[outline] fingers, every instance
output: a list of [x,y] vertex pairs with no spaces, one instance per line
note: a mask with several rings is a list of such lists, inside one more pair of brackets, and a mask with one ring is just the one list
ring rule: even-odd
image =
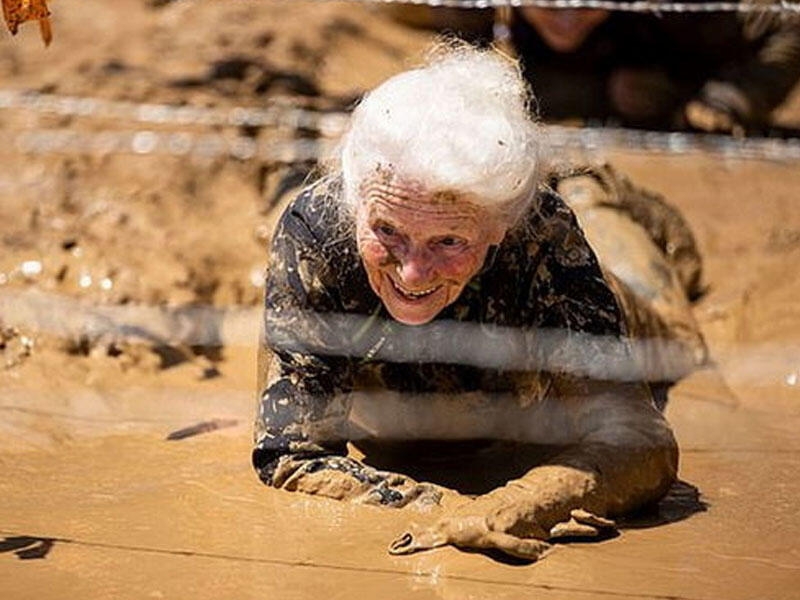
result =
[[417,550],[413,535],[409,532],[405,532],[390,543],[388,550],[389,553],[395,555],[409,554]]
[[[406,532],[393,541],[389,548],[389,552],[394,555],[406,554],[440,547],[448,544],[466,549],[498,550],[508,555],[526,560],[535,561],[543,557],[553,546],[537,536],[531,537],[529,531],[524,538],[509,532],[511,529],[493,529],[493,521],[483,516],[469,515],[444,517],[428,528]],[[614,521],[594,514],[583,509],[575,509],[571,511],[569,520],[556,525],[549,531],[549,539],[568,537],[584,537],[593,538],[608,530],[617,528]]]
[[549,539],[554,539],[570,537],[593,538],[598,536],[605,531],[616,529],[616,525],[614,521],[609,519],[597,516],[583,509],[573,509],[569,520],[557,524],[551,528]]
[[442,490],[435,485],[424,483],[420,484],[400,474],[377,470],[349,457],[332,455],[313,458],[296,459],[288,457],[281,457],[273,476],[273,485],[279,488],[338,499],[347,499],[366,504],[401,508],[412,503],[422,507],[436,506],[442,498]]
[[389,552],[393,554],[408,554],[419,551],[426,550],[450,544],[466,547],[480,548],[481,541],[489,531],[485,519],[475,516],[462,518],[456,517],[447,517],[439,520],[433,526],[421,529],[414,528],[398,537],[389,547]]
[[284,489],[340,500],[351,500],[359,498],[369,485],[359,481],[340,471],[332,470],[309,472],[298,470],[284,483]]
[[323,456],[317,458],[281,461],[274,477],[275,485],[284,489],[341,500],[357,500],[375,485],[386,485],[386,478],[377,476],[374,471],[347,457],[337,456]]
[[551,528],[549,539],[570,538],[576,537],[585,538],[597,538],[600,532],[598,528],[588,524],[583,524],[573,518],[568,521],[562,522],[557,524]]
[[503,532],[488,530],[485,518],[475,517],[460,518],[451,517],[441,520],[431,528],[405,532],[390,544],[389,553],[394,555],[409,554],[439,547],[450,544],[465,549],[493,549],[518,558],[534,561],[543,556],[553,546],[541,540],[530,538],[522,538]]
[[443,494],[441,489],[434,485],[425,483],[414,484],[412,488],[405,493],[405,504],[413,503],[418,506],[427,507],[438,505],[441,501]]
[[532,537],[521,537],[504,531],[491,529],[485,517],[468,517],[464,518],[452,517],[439,522],[438,527],[450,543],[461,548],[484,549],[494,549],[515,557],[531,560],[536,560],[546,552],[550,547],[548,543]]
[[435,485],[424,483],[418,484],[410,480],[403,478],[397,480],[388,479],[371,488],[360,500],[364,504],[387,506],[395,508],[401,508],[413,503],[421,507],[429,507],[438,505],[442,497],[442,491]]
[[294,460],[287,456],[283,456],[279,460],[272,478],[272,485],[277,488],[280,488],[286,485],[286,483],[304,464],[300,461]]
[[616,522],[610,519],[598,516],[583,509],[580,508],[571,510],[571,517],[577,521],[577,522],[597,527],[601,529],[608,528],[616,529]]
[[405,532],[390,544],[388,551],[393,555],[402,555],[431,549],[450,544],[466,549],[494,549],[515,557],[535,561],[542,557],[553,547],[549,543],[540,540],[519,538],[506,533],[489,531],[478,537],[471,537],[463,540],[451,539],[442,531],[431,529],[419,533]]
[[402,555],[435,548],[443,546],[449,543],[447,537],[444,533],[435,528],[418,531],[409,531],[402,534],[391,543],[388,549],[389,553],[393,555]]
[[519,538],[510,534],[492,531],[487,534],[483,541],[485,544],[482,548],[499,550],[511,556],[528,560],[535,561],[542,557],[552,548],[551,544],[541,540],[530,538]]

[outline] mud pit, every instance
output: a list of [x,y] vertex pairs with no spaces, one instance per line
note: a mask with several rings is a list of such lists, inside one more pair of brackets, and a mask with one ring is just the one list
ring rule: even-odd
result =
[[[240,597],[313,598],[325,595],[407,598],[517,598],[524,594],[558,598],[795,598],[800,577],[800,526],[796,520],[800,414],[800,213],[797,209],[800,172],[796,164],[727,161],[703,155],[660,156],[610,151],[587,158],[608,159],[639,183],[663,193],[688,215],[705,257],[708,292],[695,307],[716,364],[672,389],[667,414],[680,441],[682,481],[658,511],[628,522],[619,537],[599,543],[560,545],[539,564],[522,566],[448,548],[402,558],[387,555],[386,545],[411,522],[431,522],[436,511],[376,509],[270,490],[258,483],[249,465],[260,295],[259,278],[273,212],[269,205],[278,164],[255,161],[139,155],[94,156],[20,153],[0,147],[0,387],[0,588],[8,598],[105,597]],[[156,9],[137,1],[63,0],[53,5],[55,44],[45,53],[33,27],[0,44],[0,67],[7,87],[151,102],[256,106],[280,96],[323,108],[345,105],[358,91],[403,68],[429,38],[394,25],[367,9],[330,3],[178,2]],[[3,135],[33,128],[160,130],[157,126],[6,110],[1,113]],[[260,140],[285,140],[288,131],[266,128],[253,133]],[[793,102],[781,117],[800,116]],[[197,424],[202,435],[185,436]]]

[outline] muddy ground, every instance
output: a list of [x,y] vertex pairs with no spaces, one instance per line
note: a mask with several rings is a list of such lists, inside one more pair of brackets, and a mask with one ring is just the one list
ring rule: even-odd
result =
[[[683,448],[681,474],[684,482],[655,514],[629,524],[620,537],[597,544],[563,545],[538,565],[509,565],[486,556],[446,549],[398,559],[387,556],[385,546],[408,522],[434,518],[431,514],[357,507],[270,490],[258,484],[248,464],[265,248],[276,212],[272,203],[285,163],[279,160],[193,154],[184,157],[159,153],[33,152],[18,136],[33,130],[149,132],[245,137],[265,145],[294,140],[298,134],[290,126],[238,127],[159,123],[5,109],[0,112],[0,427],[0,587],[7,598],[104,597],[315,597],[514,598],[527,594],[557,598],[796,598],[800,575],[797,511],[800,410],[800,169],[797,163],[738,161],[700,154],[670,156],[609,149],[576,156],[576,160],[609,160],[642,185],[661,192],[683,210],[696,232],[706,263],[706,291],[695,310],[711,349],[713,365],[673,388],[667,412]],[[284,105],[331,109],[347,108],[360,92],[414,62],[432,35],[406,29],[367,7],[329,3],[207,0],[151,3],[140,0],[60,0],[52,3],[55,42],[44,51],[32,24],[0,42],[1,87],[115,100],[217,107]],[[800,123],[798,95],[779,114],[783,123]],[[168,434],[201,423],[202,435],[167,441]]]

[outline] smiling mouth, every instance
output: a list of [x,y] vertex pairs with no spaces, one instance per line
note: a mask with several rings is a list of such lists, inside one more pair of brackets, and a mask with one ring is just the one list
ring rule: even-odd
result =
[[392,278],[388,277],[395,291],[403,298],[410,301],[418,301],[430,296],[441,288],[442,284],[423,290],[409,290],[403,287]]

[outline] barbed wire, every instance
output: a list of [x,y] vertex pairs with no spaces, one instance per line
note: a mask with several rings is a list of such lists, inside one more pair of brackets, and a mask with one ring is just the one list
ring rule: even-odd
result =
[[557,149],[571,149],[594,152],[607,148],[615,148],[647,153],[670,154],[704,153],[730,159],[784,162],[800,160],[800,139],[756,138],[737,139],[729,135],[700,133],[664,132],[621,128],[597,127],[578,128],[553,125],[547,125],[545,130],[551,145]]
[[[242,346],[255,347],[258,343],[258,332],[264,317],[263,308],[239,305],[218,306],[199,304],[173,306],[141,303],[107,304],[34,288],[4,288],[0,285],[0,310],[6,327],[16,329],[29,351],[36,348],[36,340],[45,335],[64,340],[85,340],[90,346],[103,348],[111,344],[152,345],[168,344],[174,347]],[[795,357],[800,356],[800,344],[796,342],[772,342],[749,344],[739,342],[735,344],[723,344],[714,349],[714,362],[724,367],[728,383],[779,383],[793,388],[800,383],[800,367]],[[495,352],[482,352],[484,360],[497,362],[500,354],[519,345],[507,341],[525,333],[509,328],[500,328],[490,341],[496,345]],[[438,337],[461,357],[480,354],[481,349],[451,341],[460,332],[457,326],[451,334]],[[340,327],[352,316],[331,314],[330,319],[331,327],[324,335],[347,333],[348,329]],[[641,357],[659,348],[651,340],[637,340],[631,348]],[[580,365],[582,353],[579,345],[574,354],[566,353],[556,360],[566,360],[573,368]],[[592,340],[603,340],[602,336],[579,336],[574,340],[569,336],[563,341],[574,344]],[[603,362],[596,363],[593,354],[590,362],[583,365],[582,369],[597,369],[603,366]],[[416,352],[412,339],[408,339],[397,348],[410,348]],[[461,336],[471,340],[476,337],[467,329],[461,328]],[[498,364],[508,364],[520,358],[512,355]],[[612,364],[614,353],[609,352],[606,365]],[[610,348],[618,342],[614,339],[605,339]],[[618,368],[628,372],[627,359]],[[539,332],[545,335],[559,334],[556,330]],[[670,342],[664,340],[664,350],[670,350]],[[537,343],[543,342],[537,334]]]
[[[211,159],[223,157],[242,161],[255,160],[289,163],[323,160],[329,157],[334,147],[334,140],[305,139],[261,141],[245,136],[228,136],[221,134],[200,134],[188,132],[161,132],[149,130],[80,132],[68,129],[28,129],[17,131],[0,131],[0,147],[7,151],[29,154],[77,154],[101,156],[120,154],[139,155],[165,155]],[[620,128],[581,128],[550,125],[544,128],[550,145],[554,151],[578,151],[592,153],[610,149],[657,154],[675,154],[701,153],[733,160],[760,160],[776,162],[800,161],[800,139],[750,138],[742,141],[725,135],[696,134],[677,132],[642,131]]]
[[313,111],[280,103],[274,103],[265,108],[240,106],[223,108],[110,100],[94,97],[47,94],[26,90],[0,89],[0,109],[22,109],[54,115],[130,121],[153,124],[167,124],[209,126],[259,127],[272,127],[283,126],[295,129],[306,129],[318,131],[324,135],[336,135],[343,130],[348,118],[347,113]]
[[[507,7],[533,7],[553,9],[598,9],[623,12],[648,13],[702,13],[725,12],[754,13],[800,13],[800,3],[783,1],[775,2],[664,2],[645,0],[634,0],[629,2],[617,0],[349,0],[356,3],[379,4],[402,4],[446,8],[481,9]],[[332,0],[315,0],[323,2]]]
[[27,129],[20,131],[0,131],[0,147],[8,151],[26,154],[75,154],[101,156],[121,154],[140,155],[165,155],[211,159],[223,157],[245,161],[254,159],[263,161],[292,163],[317,160],[329,154],[332,144],[329,140],[299,139],[262,142],[246,136],[228,136],[220,134],[200,134],[189,132],[161,132],[148,130],[83,132],[67,129]]
[[[301,162],[325,158],[332,148],[331,139],[338,137],[346,128],[350,114],[344,112],[324,112],[277,103],[265,108],[240,106],[219,108],[120,101],[91,97],[47,94],[0,88],[0,109],[23,110],[55,115],[127,121],[157,125],[244,127],[280,127],[315,131],[328,140],[301,139],[260,142],[252,137],[218,134],[202,134],[184,131],[126,131],[110,130],[81,132],[73,129],[32,129],[0,132],[3,147],[19,152],[36,154],[71,153],[99,155],[120,154],[161,154],[210,158],[225,156],[240,160],[255,159],[280,162]],[[605,148],[617,148],[650,153],[677,154],[700,152],[735,159],[782,161],[800,160],[800,139],[756,138],[737,139],[727,135],[698,134],[682,132],[665,132],[603,127],[578,128],[550,125],[545,128],[550,142],[555,148],[596,152]]]

